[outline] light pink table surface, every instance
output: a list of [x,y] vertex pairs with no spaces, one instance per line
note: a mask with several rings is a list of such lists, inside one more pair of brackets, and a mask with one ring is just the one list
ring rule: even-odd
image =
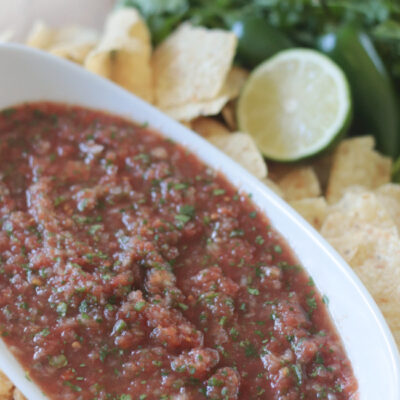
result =
[[40,19],[55,27],[67,24],[79,24],[100,29],[103,25],[105,17],[114,4],[115,0],[0,0],[0,33],[9,29],[14,32],[13,40],[23,41],[35,20]]

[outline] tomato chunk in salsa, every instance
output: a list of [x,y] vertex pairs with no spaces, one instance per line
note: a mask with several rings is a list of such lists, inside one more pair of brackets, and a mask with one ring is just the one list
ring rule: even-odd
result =
[[0,115],[0,335],[30,376],[51,399],[180,400],[249,400],[354,399],[357,395],[357,384],[340,339],[332,324],[321,296],[284,241],[252,203],[248,194],[238,192],[226,179],[179,145],[149,129],[112,115],[73,106],[49,103],[32,103],[4,110]]

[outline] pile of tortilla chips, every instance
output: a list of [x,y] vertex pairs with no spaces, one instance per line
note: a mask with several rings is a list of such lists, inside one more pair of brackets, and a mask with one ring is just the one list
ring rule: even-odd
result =
[[13,385],[1,371],[0,372],[0,400],[25,400],[25,398],[19,390],[13,386]]
[[[374,139],[368,136],[343,140],[332,152],[305,162],[284,164],[266,163],[251,137],[243,132],[237,132],[236,113],[236,101],[249,73],[233,64],[238,39],[230,32],[183,24],[156,48],[152,48],[149,30],[138,12],[133,9],[122,9],[112,13],[107,20],[102,34],[80,27],[68,27],[61,29],[52,29],[42,23],[36,23],[26,43],[82,65],[89,70],[111,80],[159,108],[198,133],[240,164],[290,204],[334,246],[359,276],[380,307],[390,326],[397,342],[400,347],[400,242],[400,185],[390,183],[391,160],[374,151]],[[22,395],[0,374],[0,400],[22,400]],[[0,40],[7,40],[9,35],[0,36]]]

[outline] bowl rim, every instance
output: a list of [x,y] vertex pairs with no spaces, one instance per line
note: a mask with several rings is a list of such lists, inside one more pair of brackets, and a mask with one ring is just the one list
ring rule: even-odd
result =
[[[41,65],[51,71],[55,71],[55,76],[61,76],[76,77],[87,85],[105,93],[110,93],[122,104],[129,104],[140,109],[146,117],[142,120],[132,117],[130,111],[119,113],[110,107],[99,107],[83,104],[78,101],[72,103],[85,107],[97,109],[114,114],[118,114],[140,123],[150,120],[150,127],[165,136],[180,140],[181,144],[196,154],[201,161],[222,172],[230,183],[240,190],[244,190],[253,194],[253,201],[258,208],[272,220],[266,210],[267,206],[275,210],[290,226],[303,234],[304,238],[299,238],[300,245],[294,248],[294,243],[288,239],[289,232],[283,232],[281,228],[273,223],[274,227],[282,236],[292,249],[298,259],[303,259],[307,256],[300,256],[302,245],[313,243],[314,247],[336,270],[354,290],[353,294],[363,306],[367,316],[373,325],[371,329],[380,337],[385,347],[383,356],[393,369],[392,396],[385,400],[397,400],[400,396],[400,361],[399,352],[389,328],[381,312],[372,297],[351,268],[322,236],[294,210],[271,190],[260,181],[198,135],[122,88],[107,80],[93,74],[79,66],[38,50],[17,44],[0,44],[0,64],[2,59],[13,62],[13,57],[16,65],[24,60]],[[43,400],[47,398],[35,384],[26,379],[23,369],[0,338],[0,367],[4,372],[29,399],[36,400]],[[327,309],[341,338],[345,342],[339,328],[338,321],[332,313],[332,303]],[[308,265],[301,261],[306,271],[318,282],[314,275],[308,270]],[[354,375],[358,378],[354,365],[352,360]],[[11,101],[9,106],[20,103]],[[47,101],[60,101],[51,98]],[[40,96],[36,96],[38,101],[42,100]],[[367,398],[363,392],[362,400]],[[30,68],[25,72],[29,76]],[[322,293],[318,284],[317,289]],[[21,81],[14,84],[21,85]],[[61,84],[58,90],[62,91]],[[349,349],[345,346],[348,355]],[[33,100],[28,97],[26,101]],[[43,101],[48,97],[44,96]]]

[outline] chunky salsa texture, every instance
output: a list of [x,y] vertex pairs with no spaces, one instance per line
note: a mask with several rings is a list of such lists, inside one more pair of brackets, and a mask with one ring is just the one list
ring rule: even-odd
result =
[[286,244],[252,203],[249,195],[240,193],[221,176],[179,145],[146,128],[117,117],[82,108],[49,103],[33,103],[1,111],[0,121],[0,334],[32,378],[51,399],[148,400],[249,400],[268,399],[281,400],[322,399],[335,400],[356,398],[357,384],[342,345],[312,280],[302,269]]

